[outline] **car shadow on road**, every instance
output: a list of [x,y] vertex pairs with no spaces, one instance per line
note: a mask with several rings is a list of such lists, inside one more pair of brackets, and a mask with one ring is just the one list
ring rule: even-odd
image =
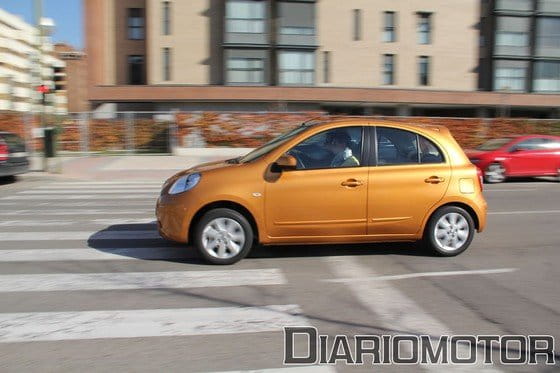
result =
[[[158,236],[156,222],[140,224],[121,224],[111,225],[92,234],[87,241],[89,247],[105,253],[145,260],[163,260],[173,262],[179,262],[195,264],[204,264],[201,257],[193,246],[169,241]],[[292,245],[256,246],[249,255],[247,259],[314,257],[356,255],[394,255],[417,256],[432,256],[416,243],[375,243],[341,244]]]

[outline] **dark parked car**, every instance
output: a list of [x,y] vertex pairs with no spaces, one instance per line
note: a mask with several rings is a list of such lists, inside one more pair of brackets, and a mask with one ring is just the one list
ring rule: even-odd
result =
[[18,136],[14,134],[5,132],[0,132],[0,177],[11,176],[27,172],[29,169],[29,162],[24,141]]

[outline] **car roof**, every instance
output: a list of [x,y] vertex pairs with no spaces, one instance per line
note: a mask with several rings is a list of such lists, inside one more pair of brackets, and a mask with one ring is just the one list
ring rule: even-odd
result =
[[329,127],[332,125],[358,125],[381,126],[399,127],[405,129],[425,131],[431,131],[435,133],[446,133],[449,131],[447,127],[440,125],[436,125],[410,122],[406,121],[392,121],[394,120],[363,116],[365,117],[343,118],[321,119],[311,120],[302,124],[306,126],[322,126]]

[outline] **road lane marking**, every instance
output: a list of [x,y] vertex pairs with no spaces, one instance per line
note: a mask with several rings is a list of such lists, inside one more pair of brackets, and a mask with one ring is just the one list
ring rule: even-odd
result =
[[0,249],[0,262],[28,262],[63,261],[95,261],[118,260],[151,260],[182,259],[194,257],[194,252],[185,248],[163,247],[138,247],[136,248],[105,248],[101,249],[85,248],[59,249]]
[[555,214],[560,213],[560,210],[529,210],[525,211],[523,210],[520,210],[516,211],[496,211],[488,212],[488,215],[516,215],[527,214]]
[[389,275],[375,276],[356,278],[350,278],[326,279],[323,282],[342,283],[364,282],[377,281],[388,281],[405,279],[425,277],[455,276],[472,275],[494,274],[507,273],[513,272],[518,270],[518,268],[504,268],[500,269],[469,270],[461,271],[450,271],[428,272],[411,273],[398,275]]
[[[85,225],[83,224],[104,226],[109,225],[134,224],[146,224],[155,223],[155,217],[138,219],[128,219],[124,218],[120,219],[116,218],[112,219],[86,219],[85,221],[79,212],[73,212],[79,214],[80,214],[79,219],[65,220],[14,220],[0,221],[0,227],[12,227],[29,226],[33,227],[48,226],[62,226]],[[109,212],[105,212],[105,214],[110,214]]]
[[301,316],[300,308],[296,305],[272,305],[259,307],[230,307],[175,309],[160,309],[66,312],[8,313],[0,314],[0,343],[72,340],[111,338],[125,338],[179,336],[269,332],[281,332],[284,325],[310,325],[305,317]]
[[88,195],[89,194],[80,195],[76,194],[56,195],[17,195],[6,197],[2,197],[0,199],[5,200],[101,200],[116,199],[120,200],[125,199],[149,199],[155,201],[158,195],[156,192],[152,194],[132,194],[134,195],[126,194]]
[[68,240],[138,240],[161,239],[156,230],[128,231],[125,230],[121,231],[113,231],[108,230],[104,231],[77,231],[55,232],[0,232],[0,241],[45,241]]
[[[422,334],[434,336],[447,335],[454,335],[453,331],[434,317],[421,308],[418,304],[392,285],[390,281],[380,280],[371,282],[355,281],[347,286],[354,296],[376,316],[380,318],[383,325],[387,328],[420,335]],[[356,258],[350,257],[332,257],[324,259],[338,278],[358,279],[379,277],[371,267],[366,267],[358,262]],[[463,371],[472,372],[500,372],[496,368],[483,365],[483,359],[479,359],[476,364],[468,366],[462,366]],[[462,344],[457,344],[457,352],[459,356],[470,356],[470,347]],[[422,364],[421,369],[440,373],[442,367]],[[411,352],[402,352],[405,354]]]
[[188,288],[238,286],[285,285],[287,280],[279,269],[250,269],[248,270],[228,270],[194,271],[157,272],[97,273],[28,274],[18,275],[0,275],[0,293],[15,292],[75,291],[94,290],[152,289],[173,288]]

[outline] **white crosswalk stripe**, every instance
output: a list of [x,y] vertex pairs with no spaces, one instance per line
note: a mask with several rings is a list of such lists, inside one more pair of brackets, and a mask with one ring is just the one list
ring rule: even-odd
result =
[[259,269],[255,270],[223,270],[201,271],[167,272],[106,273],[68,274],[40,274],[18,275],[0,275],[0,292],[65,291],[143,289],[216,287],[252,285],[256,286],[267,285],[282,285],[287,282],[281,272],[277,269]]
[[[30,226],[34,227],[47,226],[67,226],[80,225],[84,223],[84,219],[83,218],[76,220],[12,220],[0,221],[0,227],[9,227]],[[90,224],[104,226],[108,225],[127,224],[146,224],[155,222],[155,217],[152,218],[134,219],[125,219],[127,218],[119,219],[114,218],[112,219],[89,219],[86,221]]]
[[185,248],[157,247],[137,247],[135,248],[106,248],[102,249],[82,248],[58,249],[14,249],[16,250],[4,249],[0,250],[0,262],[31,262],[36,261],[40,262],[59,261],[96,261],[119,260],[152,260],[175,259],[180,259],[193,257],[193,251]]
[[310,325],[301,315],[298,305],[273,305],[264,307],[227,307],[180,309],[125,310],[107,311],[59,312],[13,313],[0,314],[0,342],[52,341],[106,338],[126,338],[199,335],[269,332],[281,330],[284,325]]
[[126,230],[112,231],[108,230],[99,232],[93,231],[72,231],[50,232],[0,232],[0,241],[24,241],[71,240],[137,240],[162,239],[156,230],[148,230],[136,231]]
[[[381,279],[380,275],[376,274],[372,268],[366,267],[351,257],[332,257],[326,259],[335,275],[341,278],[350,279],[376,278],[368,282],[357,281],[350,283],[348,288],[358,300],[380,318],[385,327],[399,330],[408,333],[431,335],[436,336],[453,334],[452,330],[437,319],[425,311],[415,302],[386,280]],[[471,366],[461,366],[462,371],[469,372],[500,372],[495,367],[483,365],[483,361],[479,361]],[[457,351],[460,356],[470,356],[470,347],[458,344]],[[423,364],[422,368],[429,371],[441,371],[441,367]]]
[[40,200],[95,200],[118,199],[151,199],[155,201],[158,195],[157,193],[147,194],[129,194],[131,193],[123,194],[85,194],[82,195],[74,193],[72,194],[50,195],[40,194],[42,195],[17,195],[6,197],[0,198],[0,199],[5,200],[27,200],[31,201]]
[[134,190],[121,189],[99,190],[93,190],[95,189],[87,190],[76,190],[72,189],[72,190],[31,190],[19,192],[18,195],[57,195],[61,194],[63,195],[67,194],[78,195],[84,194],[85,195],[97,194],[95,195],[112,194],[136,194],[134,193],[142,194],[146,194],[146,196],[149,191],[155,195],[159,194],[159,190],[148,190],[144,189]]
[[0,216],[74,216],[79,215],[79,217],[84,217],[90,215],[124,215],[126,216],[140,214],[145,214],[154,215],[154,207],[150,208],[140,209],[118,210],[110,211],[98,209],[82,209],[78,212],[75,210],[41,210],[37,209],[29,210],[13,210],[0,212]]
[[37,261],[41,262],[58,261],[96,261],[119,260],[152,260],[175,259],[189,258],[193,256],[193,252],[184,248],[177,249],[168,247],[139,247],[135,248],[106,248],[102,249],[82,248],[60,249],[17,249],[13,250],[7,249],[0,250],[0,262],[28,262]]

